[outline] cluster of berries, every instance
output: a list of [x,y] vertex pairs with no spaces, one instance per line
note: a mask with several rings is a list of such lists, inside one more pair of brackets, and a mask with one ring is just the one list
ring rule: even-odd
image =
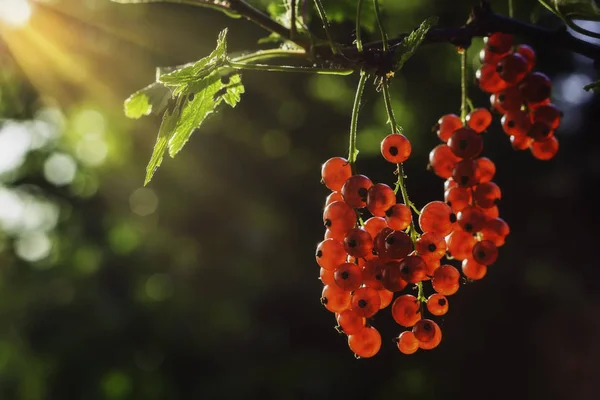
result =
[[[420,349],[428,350],[438,346],[442,337],[441,328],[431,318],[443,315],[449,310],[447,297],[457,292],[462,279],[459,270],[451,264],[452,260],[462,261],[462,271],[467,278],[480,279],[485,275],[487,266],[497,259],[497,247],[503,244],[509,229],[505,222],[493,215],[499,192],[493,190],[496,186],[490,182],[489,164],[482,162],[473,167],[473,177],[466,181],[460,176],[448,179],[448,190],[454,193],[466,193],[462,208],[457,200],[453,207],[441,201],[432,201],[417,212],[420,234],[414,226],[412,204],[397,203],[395,190],[382,183],[373,184],[367,176],[352,173],[351,165],[342,157],[333,157],[322,165],[322,181],[332,191],[327,198],[323,215],[325,238],[316,248],[316,260],[320,267],[320,277],[324,285],[321,301],[327,310],[335,313],[338,330],[347,335],[350,349],[359,357],[373,357],[381,348],[381,335],[371,323],[371,318],[390,304],[392,317],[400,326],[411,329],[401,332],[395,339],[398,349],[405,354],[411,354]],[[400,164],[409,157],[411,149],[409,140],[399,133],[386,136],[381,144],[381,153],[389,163]],[[460,152],[463,158],[453,154],[454,163],[477,163],[468,153]],[[460,131],[452,139],[455,145],[445,147],[462,149],[463,145]],[[424,282],[430,282],[432,295],[425,297]],[[420,289],[418,295],[402,292],[416,286]],[[489,179],[485,183],[480,181],[482,167]],[[369,212],[369,218],[363,222],[364,212]],[[427,311],[430,318],[422,318]]]
[[476,73],[476,78],[479,86],[483,91],[491,94],[490,101],[492,107],[502,115],[502,128],[509,135],[513,149],[524,150],[529,148],[534,157],[543,160],[551,159],[557,153],[559,144],[554,134],[560,123],[562,112],[550,101],[551,87],[551,81],[545,74],[533,71],[536,61],[535,51],[529,46],[522,44],[515,46],[513,34],[495,33],[484,39],[485,45],[480,54],[481,66]]

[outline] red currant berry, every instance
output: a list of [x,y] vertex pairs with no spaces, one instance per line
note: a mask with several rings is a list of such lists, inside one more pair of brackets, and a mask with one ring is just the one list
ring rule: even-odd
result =
[[404,204],[397,203],[386,211],[386,221],[388,226],[393,229],[399,231],[406,229],[411,224],[412,220],[412,213],[409,207]]
[[348,205],[354,208],[362,208],[366,206],[368,191],[373,185],[372,181],[364,175],[353,175],[344,183],[341,189],[344,200]]
[[357,289],[361,286],[362,282],[362,273],[361,269],[358,265],[351,263],[342,263],[335,271],[334,276],[334,280],[337,286],[341,289],[348,292],[353,291]]
[[442,295],[449,296],[454,294],[458,291],[460,283],[460,274],[456,268],[450,265],[443,265],[437,268],[432,279],[432,285],[434,290]]
[[419,225],[423,233],[424,232],[435,232],[442,236],[448,235],[452,230],[456,221],[456,216],[450,207],[445,203],[441,201],[432,201],[424,206],[419,216]]
[[390,134],[383,139],[381,143],[381,152],[383,156],[388,162],[398,164],[402,163],[408,159],[411,153],[412,148],[410,142],[404,135],[400,134]]
[[462,127],[463,124],[459,116],[455,114],[446,114],[440,118],[434,128],[438,137],[444,142],[447,142],[450,137],[454,131]]
[[367,208],[372,215],[382,217],[386,215],[386,211],[396,203],[396,195],[392,189],[386,184],[379,183],[374,185],[368,190],[367,199]]
[[488,266],[492,264],[497,260],[498,254],[498,249],[496,245],[492,242],[488,240],[484,240],[477,243],[473,248],[472,253],[472,257],[474,261],[480,264]]
[[414,335],[412,331],[404,331],[398,336],[397,341],[397,346],[400,352],[407,355],[415,353],[419,348],[419,342]]
[[323,217],[324,226],[331,232],[344,235],[356,225],[356,213],[346,202],[336,201],[327,206],[324,210]]
[[377,290],[369,287],[361,287],[353,292],[351,299],[351,309],[355,311],[357,314],[366,318],[370,318],[378,312],[380,308],[381,300],[380,296]]
[[530,148],[532,155],[536,158],[540,160],[548,160],[554,157],[558,151],[559,143],[556,137],[552,136],[542,141],[535,141],[531,144]]
[[435,174],[440,177],[446,179],[451,177],[454,168],[457,162],[461,159],[455,155],[447,144],[441,144],[432,149],[429,155],[429,162],[432,169]]
[[354,311],[352,310],[344,310],[336,316],[337,323],[344,333],[348,335],[352,335],[357,333],[365,327],[366,319]]
[[483,108],[478,108],[471,111],[466,117],[467,125],[477,133],[482,133],[488,128],[492,121],[492,115],[487,109]]
[[483,138],[470,128],[466,127],[458,129],[454,132],[448,141],[448,145],[452,151],[457,157],[468,159],[477,157],[481,152],[483,148]]
[[408,294],[399,296],[395,299],[392,305],[392,318],[400,325],[406,327],[413,327],[421,318],[421,311],[419,302],[415,296]]
[[356,333],[348,336],[348,344],[350,348],[358,357],[365,358],[371,358],[379,352],[381,345],[381,336],[377,329],[372,326],[368,327],[365,327]]
[[448,310],[448,303],[447,299],[444,295],[437,293],[433,293],[427,300],[427,308],[429,312],[433,315],[437,316],[441,316],[446,314]]
[[345,158],[339,157],[333,157],[328,160],[322,165],[321,172],[322,180],[327,187],[333,191],[339,191],[346,180],[352,175],[351,166]]
[[334,239],[326,239],[317,246],[315,257],[316,255],[316,260],[319,266],[327,270],[335,270],[338,266],[346,261],[347,253],[342,243]]

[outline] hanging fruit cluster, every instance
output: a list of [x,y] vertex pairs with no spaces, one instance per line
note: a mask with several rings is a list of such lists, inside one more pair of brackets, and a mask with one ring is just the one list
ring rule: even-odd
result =
[[533,71],[536,61],[535,51],[529,46],[522,44],[515,46],[513,35],[501,33],[495,33],[484,39],[486,45],[480,52],[481,68],[475,73],[480,89],[491,94],[490,102],[494,110],[502,115],[502,127],[505,133],[509,135],[512,146],[517,150],[530,150],[534,157],[543,160],[552,159],[557,152],[559,144],[554,134],[560,123],[562,112],[550,101],[551,89],[551,81],[545,74]]
[[[470,113],[463,112],[464,119],[455,114],[447,114],[440,118],[434,129],[441,142],[429,154],[429,169],[444,180],[444,200],[431,201],[419,210],[408,200],[401,166],[411,155],[411,143],[400,133],[389,134],[381,143],[381,153],[385,160],[397,166],[398,181],[395,190],[383,183],[373,183],[367,176],[353,173],[352,165],[345,158],[334,157],[322,164],[322,181],[331,191],[326,200],[323,215],[325,238],[317,245],[316,260],[320,268],[320,278],[324,285],[321,300],[326,309],[335,314],[338,332],[347,335],[349,347],[357,357],[367,358],[379,353],[382,341],[380,333],[372,324],[372,317],[389,306],[392,318],[401,328],[395,342],[400,352],[407,354],[438,347],[443,334],[435,318],[448,313],[448,297],[454,295],[463,283],[481,279],[487,274],[487,268],[497,260],[498,252],[510,231],[508,224],[500,217],[498,203],[502,196],[501,189],[493,180],[496,170],[495,162],[481,155],[483,148],[483,136],[494,118],[487,108],[472,108]],[[532,71],[535,63],[535,53],[529,46],[521,45],[513,49],[513,36],[495,33],[486,39],[486,45],[481,54],[483,64],[476,74],[481,89],[491,94],[492,109],[502,114],[502,125],[515,149],[530,149],[535,158],[548,160],[556,154],[559,145],[553,133],[560,123],[560,110],[550,103],[550,81],[544,74]],[[402,189],[402,202],[397,201],[398,189]],[[405,292],[417,288],[417,295]]]

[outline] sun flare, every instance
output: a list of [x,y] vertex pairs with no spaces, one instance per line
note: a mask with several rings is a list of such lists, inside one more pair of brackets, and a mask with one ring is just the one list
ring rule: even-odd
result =
[[30,19],[32,12],[31,6],[27,0],[0,0],[0,21],[10,26],[17,27],[25,25]]

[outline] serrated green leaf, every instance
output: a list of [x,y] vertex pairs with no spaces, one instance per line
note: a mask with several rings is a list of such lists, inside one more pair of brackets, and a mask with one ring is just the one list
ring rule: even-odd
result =
[[167,105],[168,101],[171,97],[171,91],[163,85],[159,83],[154,83],[132,94],[124,103],[124,110],[125,114],[128,118],[137,119],[150,114],[160,115],[164,110]]
[[584,86],[584,90],[589,91],[591,90],[592,91],[596,93],[600,93],[600,80],[594,82]]
[[155,144],[151,158],[146,169],[146,175],[144,185],[148,184],[152,178],[154,173],[161,164],[170,139],[176,126],[180,114],[182,97],[175,100],[174,99],[171,107],[170,107],[164,112],[156,143]]
[[228,104],[233,107],[239,102],[241,95],[244,91],[240,75],[236,74],[230,76],[229,81],[226,85],[222,82],[220,73],[216,71],[211,74],[200,81],[190,84],[181,96],[185,96],[186,100],[183,104],[180,117],[174,133],[169,140],[168,146],[169,154],[172,158],[180,151],[190,138],[195,129],[199,128],[206,119],[216,111],[217,106],[224,100]]
[[218,34],[218,36],[216,49],[212,51],[210,55],[201,59],[194,63],[171,72],[160,75],[158,79],[163,84],[171,86],[181,86],[193,82],[200,81],[205,77],[212,73],[226,62],[227,50],[227,41],[226,43],[227,28],[226,28]]
[[432,16],[423,21],[418,28],[402,40],[402,41],[394,51],[395,55],[394,66],[394,71],[399,71],[405,63],[415,52],[425,38],[428,32],[438,21],[438,17]]

